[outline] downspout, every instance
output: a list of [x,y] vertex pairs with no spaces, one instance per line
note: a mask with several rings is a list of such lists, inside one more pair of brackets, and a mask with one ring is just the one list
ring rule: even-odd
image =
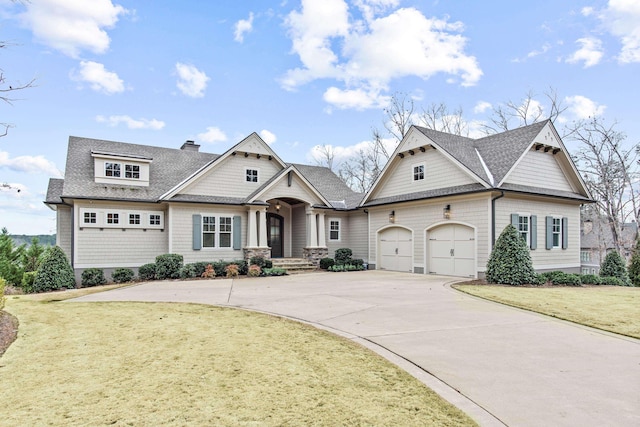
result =
[[491,228],[491,243],[492,241],[491,250],[494,247],[496,239],[495,235],[496,233],[495,211],[495,201],[503,197],[504,197],[504,191],[501,191],[500,195],[497,196],[491,199],[491,223],[492,221]]

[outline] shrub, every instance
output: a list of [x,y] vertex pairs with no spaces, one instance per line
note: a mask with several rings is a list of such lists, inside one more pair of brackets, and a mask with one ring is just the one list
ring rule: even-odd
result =
[[5,279],[1,278],[0,279],[0,310],[1,312],[4,308],[6,299],[4,294],[6,283]]
[[217,274],[212,264],[207,264],[203,272],[204,273],[201,273],[200,277],[208,279],[212,279],[216,277]]
[[175,279],[180,277],[180,269],[183,264],[183,256],[178,254],[164,254],[156,257],[156,277],[161,280],[166,279]]
[[185,264],[184,266],[180,268],[180,278],[183,279],[188,279],[198,277],[196,273],[196,269],[194,264]]
[[360,269],[365,269],[359,267],[363,267],[364,263],[364,260],[362,259],[352,259],[349,263],[357,267]]
[[618,251],[612,249],[606,256],[601,266],[600,271],[600,277],[616,277],[620,279],[624,285],[629,286],[630,282],[628,274],[626,268],[625,263],[622,257]]
[[286,269],[275,267],[272,268],[264,268],[263,272],[265,276],[280,276],[287,275]]
[[74,272],[66,256],[60,247],[54,245],[47,253],[37,273],[33,286],[33,292],[46,292],[66,288],[70,289],[75,287],[75,277]]
[[345,271],[345,266],[340,264],[334,264],[334,265],[328,268],[328,271],[336,272],[340,272]]
[[251,265],[250,264],[248,271],[248,275],[251,277],[258,277],[262,274],[262,270],[261,267],[255,264]]
[[513,225],[508,224],[498,238],[494,247],[487,265],[486,278],[489,283],[493,283],[515,285],[529,284],[536,281],[536,277],[527,245]]
[[267,261],[272,262],[269,260],[267,260],[263,257],[259,256],[254,256],[249,259],[249,265],[255,265],[261,268],[261,269],[267,266]]
[[230,263],[238,266],[238,274],[241,275],[247,275],[248,271],[248,263],[245,259],[241,259],[239,260],[235,260]]
[[225,270],[228,264],[230,263],[221,260],[216,262],[212,263],[212,265],[215,271],[215,276],[222,277],[226,276],[226,272]]
[[550,282],[554,285],[563,285],[576,286],[580,286],[581,284],[580,276],[576,274],[572,274],[562,272],[554,276]]
[[239,266],[236,264],[228,264],[225,269],[226,277],[229,278],[237,278],[239,275]]
[[139,267],[138,271],[139,277],[142,280],[154,280],[156,276],[156,264],[154,263],[149,263],[143,265]]
[[81,277],[81,287],[91,287],[96,286],[103,285],[107,283],[103,270],[98,268],[90,268],[83,271]]
[[336,250],[334,255],[335,259],[335,264],[340,265],[349,264],[351,260],[352,254],[352,250],[348,248],[340,248]]
[[640,234],[637,239],[629,265],[628,269],[628,273],[632,286],[640,287]]
[[134,279],[135,275],[133,270],[128,268],[116,268],[111,276],[115,283],[124,283],[132,281]]
[[581,276],[581,280],[582,284],[589,285],[600,285],[602,281],[601,277],[598,276],[593,274],[585,274]]
[[606,277],[601,277],[601,282],[600,284],[604,286],[624,286],[624,284],[622,280],[616,277],[608,276],[604,276]]
[[33,288],[35,279],[37,274],[37,270],[32,272],[28,272],[24,273],[22,280],[21,287],[24,293],[33,293],[35,292]]
[[328,269],[335,264],[335,262],[333,258],[325,257],[327,258],[324,258],[320,259],[319,265],[321,269],[327,270]]

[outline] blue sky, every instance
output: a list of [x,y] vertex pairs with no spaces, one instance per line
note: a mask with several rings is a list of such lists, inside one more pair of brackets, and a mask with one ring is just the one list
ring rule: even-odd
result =
[[63,175],[69,135],[178,148],[188,138],[202,144],[201,151],[221,153],[255,130],[287,162],[314,163],[313,146],[329,144],[343,157],[371,138],[371,127],[382,128],[383,108],[395,92],[407,93],[420,106],[443,102],[453,108],[461,107],[473,133],[473,125],[486,119],[491,108],[510,100],[517,102],[530,90],[544,106],[543,92],[553,87],[567,108],[561,120],[568,122],[598,113],[628,134],[628,145],[640,141],[640,4],[639,0],[489,1],[322,0],[238,1],[32,0],[28,2],[0,1],[0,39],[10,44],[0,51],[0,65],[5,79],[2,89],[36,79],[34,87],[9,95],[19,100],[0,104],[0,122],[12,124],[7,136],[0,138],[0,183],[8,183],[22,191],[0,189],[0,224],[13,233],[55,233],[55,214],[42,203],[49,178]]

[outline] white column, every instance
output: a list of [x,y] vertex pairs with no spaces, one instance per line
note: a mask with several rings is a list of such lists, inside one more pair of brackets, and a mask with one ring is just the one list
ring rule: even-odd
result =
[[318,243],[319,247],[326,247],[325,228],[325,216],[324,212],[319,213],[318,226]]
[[306,213],[307,215],[307,228],[308,226],[307,235],[307,247],[311,247],[314,248],[318,246],[317,224],[316,215],[313,209],[307,209]]
[[248,240],[248,247],[253,248],[258,246],[258,240],[256,218],[256,210],[250,206],[248,213],[248,220],[247,224],[249,237]]
[[268,226],[266,218],[266,212],[267,208],[262,208],[257,212],[259,212],[259,216],[258,220],[259,224],[259,247],[268,247],[267,236],[267,228]]

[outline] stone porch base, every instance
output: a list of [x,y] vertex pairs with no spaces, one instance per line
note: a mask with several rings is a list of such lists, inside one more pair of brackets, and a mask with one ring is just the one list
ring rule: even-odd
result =
[[324,247],[307,247],[303,249],[303,258],[307,260],[318,268],[320,263],[320,259],[328,257],[328,248]]
[[261,257],[265,259],[271,259],[271,247],[245,247],[243,249],[244,255],[244,259],[248,261],[253,257]]

